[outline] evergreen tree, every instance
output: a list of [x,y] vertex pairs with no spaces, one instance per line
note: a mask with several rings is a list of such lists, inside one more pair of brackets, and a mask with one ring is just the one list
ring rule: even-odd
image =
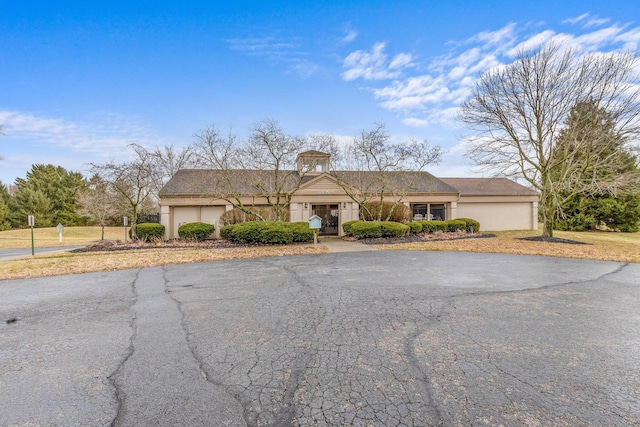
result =
[[[552,175],[556,182],[575,187],[574,180],[581,179],[580,186],[584,191],[577,193],[572,193],[567,190],[561,192],[562,205],[561,214],[556,223],[556,229],[577,231],[595,229],[603,225],[611,229],[623,231],[637,231],[640,218],[640,196],[637,187],[640,176],[635,157],[624,149],[624,137],[616,132],[614,122],[606,110],[597,106],[593,101],[577,103],[572,110],[560,135],[554,156],[557,163]],[[621,191],[613,191],[603,183],[614,182],[627,184],[622,186],[618,185]],[[604,161],[611,166],[607,168],[594,168],[594,164]],[[579,171],[576,175],[568,174],[568,170]]]
[[43,202],[32,200],[31,196],[39,198],[41,194],[46,198],[49,211],[45,217],[45,221],[38,221],[39,226],[55,225],[59,223],[67,226],[82,225],[86,223],[86,219],[77,213],[79,208],[78,203],[79,193],[87,184],[82,174],[75,172],[70,172],[59,166],[35,164],[27,174],[26,179],[20,178],[16,179],[17,190],[16,195],[16,208],[21,212],[25,212],[25,202],[29,207],[42,206]]
[[28,215],[34,215],[37,227],[49,227],[53,225],[53,218],[50,200],[44,192],[27,187],[18,190],[13,197],[11,197],[9,205],[10,211],[9,217],[13,228],[22,228],[27,227]]
[[8,192],[7,188],[0,180],[0,231],[6,230],[10,228],[10,223],[8,219],[9,213],[9,208],[8,204],[10,196]]

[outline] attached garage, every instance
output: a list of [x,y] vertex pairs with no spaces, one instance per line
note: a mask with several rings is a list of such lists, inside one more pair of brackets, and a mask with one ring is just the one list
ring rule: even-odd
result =
[[538,226],[538,203],[539,197],[538,193],[507,179],[499,178],[440,178],[445,182],[459,190],[460,194],[457,204],[456,218],[471,218],[480,222],[482,231],[519,230],[536,230]]

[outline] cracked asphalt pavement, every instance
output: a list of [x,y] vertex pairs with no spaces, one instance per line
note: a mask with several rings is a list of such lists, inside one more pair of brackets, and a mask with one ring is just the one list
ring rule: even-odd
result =
[[490,425],[619,426],[640,425],[640,264],[490,254],[376,251],[217,262],[23,280],[0,281],[0,426],[475,426]]

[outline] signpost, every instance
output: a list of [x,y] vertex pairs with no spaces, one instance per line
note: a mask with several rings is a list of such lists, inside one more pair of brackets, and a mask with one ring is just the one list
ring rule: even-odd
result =
[[56,227],[56,231],[58,232],[59,236],[59,242],[62,243],[62,237],[63,229],[64,229],[63,225],[59,223]]
[[34,231],[35,219],[33,215],[28,215],[28,224],[31,228],[31,239],[32,257],[34,254]]
[[125,243],[127,240],[127,228],[129,221],[128,223],[128,218],[126,215],[124,218],[123,216],[123,220],[125,235],[125,239],[124,237]]
[[321,219],[318,215],[313,215],[313,216],[309,218],[309,225],[310,229],[312,229],[314,233],[314,247],[317,246],[317,240],[318,232],[321,227]]

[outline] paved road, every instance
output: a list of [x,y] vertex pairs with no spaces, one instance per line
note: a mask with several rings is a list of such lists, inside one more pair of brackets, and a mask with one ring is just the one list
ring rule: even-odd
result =
[[[31,256],[32,252],[31,248],[27,249],[24,248],[20,249],[0,249],[0,261],[4,261],[12,259],[26,257]],[[52,252],[67,251],[74,249],[80,248],[82,246],[60,246],[62,247],[40,248],[35,248],[34,251],[35,255]]]
[[0,281],[0,426],[71,425],[102,426],[310,426],[479,426],[486,425],[627,426],[640,424],[640,264],[632,264],[484,254],[376,251],[221,262],[27,280]]

